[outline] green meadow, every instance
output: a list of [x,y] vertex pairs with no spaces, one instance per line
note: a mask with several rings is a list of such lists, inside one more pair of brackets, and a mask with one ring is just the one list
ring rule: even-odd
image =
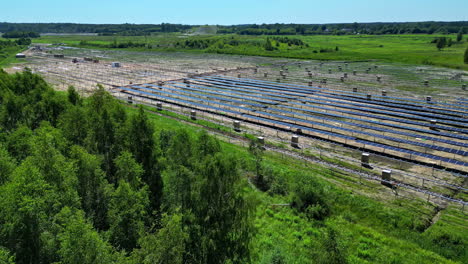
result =
[[[149,36],[137,36],[133,37],[123,36],[47,36],[32,40],[37,43],[64,43],[71,46],[105,49],[109,49],[113,43],[121,46],[120,49],[135,50],[143,50],[200,52],[243,55],[325,60],[368,61],[377,60],[402,63],[431,65],[468,70],[468,65],[463,63],[463,55],[468,43],[465,39],[460,42],[455,41],[457,35],[355,35],[335,36],[327,35],[305,36],[285,36],[291,39],[297,39],[302,41],[305,45],[291,45],[273,40],[275,36],[208,35],[204,36],[190,36],[172,33]],[[446,37],[452,39],[452,45],[439,51],[434,43],[430,43],[437,37]],[[274,49],[269,51],[264,48],[268,38],[270,38]]]

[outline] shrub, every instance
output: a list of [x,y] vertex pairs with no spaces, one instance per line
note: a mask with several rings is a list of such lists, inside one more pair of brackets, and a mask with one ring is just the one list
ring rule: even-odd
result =
[[305,213],[307,217],[319,220],[323,220],[330,212],[330,207],[327,201],[330,200],[322,184],[315,179],[309,176],[300,175],[302,176],[297,176],[297,180],[294,185],[293,190],[294,194],[292,200],[292,206],[301,212]]
[[464,54],[464,63],[467,64],[468,64],[468,47],[467,47]]

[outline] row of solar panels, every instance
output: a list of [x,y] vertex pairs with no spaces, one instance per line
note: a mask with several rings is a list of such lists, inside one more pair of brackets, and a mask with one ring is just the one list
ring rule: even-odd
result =
[[[217,101],[208,100],[206,99],[193,97],[191,96],[178,94],[149,88],[135,85],[130,87],[134,88],[146,90],[152,89],[154,93],[155,92],[161,94],[166,94],[172,96],[180,97],[185,98],[192,100],[204,102],[227,107],[230,107],[246,111],[253,111],[253,109],[245,107],[228,104]],[[160,96],[160,95],[153,93],[151,94],[154,96]]]
[[[455,115],[462,116],[468,113],[461,113],[458,111],[448,111],[434,108],[430,108],[427,104],[422,104],[418,106],[407,104],[405,104],[400,107],[416,110],[423,110],[429,112],[446,114],[451,115]],[[210,78],[216,78],[219,80],[227,80],[234,83],[241,83],[253,85],[257,85],[266,86],[269,88],[275,87],[284,89],[285,87],[284,85],[274,84],[266,84],[262,81],[257,80],[253,81],[246,81],[246,79],[235,79],[231,77],[224,77],[226,78],[218,77],[207,77]],[[286,88],[291,89],[297,91],[308,93],[315,92],[347,98],[348,100],[352,99],[357,100],[365,100],[365,96],[364,98],[353,96],[347,96],[328,92],[321,88],[315,89],[313,87],[309,87],[305,89],[301,88]],[[381,100],[375,100],[368,102],[375,104],[389,105],[388,102],[392,102],[392,105],[398,104],[402,102],[397,101],[387,100],[383,101]]]
[[[388,106],[372,105],[372,101],[364,100],[350,100],[350,98],[344,97],[321,94],[317,94],[311,91],[307,91],[306,94],[329,98],[344,100],[344,102],[339,102],[346,104],[352,104],[356,102],[360,102],[360,106],[368,108],[382,109],[391,111],[398,112],[406,113],[418,116],[427,116],[423,118],[425,119],[429,118],[434,119],[439,118],[440,122],[449,124],[453,125],[462,126],[468,127],[468,119],[455,117],[451,116],[434,114],[430,113],[424,113],[423,109],[416,109],[419,111],[414,111],[401,109],[389,106],[394,106],[391,104],[384,104]],[[281,88],[273,87],[266,87],[262,85],[242,83],[246,86],[251,85],[255,87],[263,87],[263,89],[271,89],[283,91],[293,91],[290,89]],[[226,80],[226,82],[235,85],[240,85],[240,83],[234,81]],[[197,78],[197,80],[205,79],[207,78]]]
[[[391,121],[399,123],[403,123],[420,126],[427,127],[430,120],[418,117],[412,115],[404,114],[381,110],[369,109],[363,109],[362,107],[348,106],[341,104],[340,105],[340,101],[334,100],[318,99],[315,98],[307,100],[301,100],[305,106],[310,106],[306,103],[311,103],[315,105],[310,105],[312,107],[321,108],[315,104],[330,106],[340,108],[355,110],[356,111],[348,111],[346,110],[323,107],[324,110],[330,109],[330,111],[333,111],[374,118]],[[450,137],[460,138],[459,135],[448,132],[443,132],[432,130],[427,130],[410,127],[406,127],[406,129]],[[436,129],[449,131],[453,131],[465,134],[468,133],[467,129],[460,128],[436,124],[430,126]],[[408,119],[396,118],[390,116],[405,117]],[[410,119],[424,120],[425,122],[415,121]],[[376,113],[382,115],[369,114],[366,112]],[[468,139],[466,136],[462,136],[461,139]],[[299,104],[297,103],[291,102],[290,104]]]
[[[333,130],[339,130],[344,131],[349,133],[365,135],[386,140],[427,148],[463,156],[468,156],[468,152],[463,151],[455,149],[437,146],[414,141],[387,136],[382,135],[374,133],[362,131],[324,123],[287,116],[270,113],[269,112],[257,111],[258,114],[265,116],[273,117],[281,119],[290,120],[290,121],[304,123],[317,126],[327,127]],[[350,122],[342,121],[326,118],[320,118],[320,119],[333,122],[342,123],[348,125],[352,125],[368,129],[372,129],[371,126],[364,125],[360,124],[355,124]],[[311,117],[311,116],[294,112],[277,109],[270,108],[270,110],[286,114],[301,115],[299,116]]]
[[[412,104],[416,105],[427,106],[428,104],[426,101],[419,99],[400,97],[384,96],[376,94],[371,96],[386,99],[396,99],[396,103],[397,102],[404,104],[409,102],[413,102]],[[364,97],[368,95],[365,93],[346,91],[327,88],[313,87],[295,84],[288,83],[286,86],[300,88],[308,89],[312,88],[318,90],[325,90],[335,92],[352,95],[352,96],[359,95]],[[452,109],[457,111],[468,112],[468,108],[467,110],[466,107],[456,104],[456,102],[452,103],[431,101],[430,104],[432,105],[436,105],[440,108],[447,109]],[[278,83],[276,82],[246,78],[241,78],[244,80],[255,81],[260,83],[264,83],[272,85],[278,85]],[[235,78],[227,76],[219,76],[217,77],[229,78],[233,80],[237,80]],[[445,107],[442,105],[453,106],[451,107]],[[284,87],[284,85],[279,85]]]
[[[140,86],[134,85],[133,88],[141,89],[151,91],[155,93],[166,94],[172,96],[187,98],[191,100],[200,100],[204,102],[221,105],[234,108],[241,109],[245,111],[254,111],[254,109],[247,108],[234,105],[221,103],[217,101],[205,100],[207,99],[192,97],[195,96],[210,97],[216,99],[234,103],[243,103],[242,101],[234,100],[220,97],[208,96],[200,93],[188,92],[183,92],[190,95],[181,95],[179,90],[168,88],[161,90]],[[333,129],[337,129],[344,130],[348,132],[357,133],[375,137],[393,141],[407,144],[411,144],[417,146],[424,147],[459,155],[464,156],[468,154],[464,151],[427,144],[419,142],[411,141],[372,133],[359,131],[360,130],[347,129],[330,125],[322,125]],[[318,118],[320,119],[329,121],[342,123],[347,125],[356,126],[363,128],[370,129],[375,129],[375,127],[371,126],[338,120],[327,118]],[[300,115],[308,117],[313,117],[311,116],[294,112],[271,108],[271,110],[284,113],[296,115]],[[311,124],[320,125],[320,123],[316,122],[299,119],[295,119],[295,121],[306,122]],[[393,130],[383,129],[379,131],[386,132],[393,132]],[[168,92],[166,90],[171,90],[177,93]],[[162,88],[164,87],[154,86],[158,88]],[[286,117],[290,120],[292,118]]]
[[[230,83],[204,79],[202,84],[209,85],[213,85],[217,87],[221,87],[220,86],[244,91],[247,92],[252,93],[252,91],[261,91],[262,96],[263,95],[271,95],[285,99],[295,99],[298,97],[305,97],[305,95],[303,94],[294,93],[290,92],[284,92],[284,91],[280,94],[273,94],[265,91],[265,89],[255,88],[248,86],[235,85],[234,83]],[[239,87],[241,87],[246,87],[243,89]],[[272,91],[270,92],[274,92],[276,91]],[[247,88],[249,89],[244,89]],[[271,90],[266,90],[269,91]]]
[[230,113],[236,115],[242,115],[242,113],[237,111],[222,108],[203,104],[185,100],[159,95],[152,93],[146,92],[125,87],[120,87],[118,88],[128,92],[137,93],[142,95],[151,96],[149,99],[153,99],[151,97],[156,97],[160,99],[163,99],[168,101],[175,102],[186,105],[199,107],[208,109],[212,109],[217,111],[220,113]]
[[349,140],[354,140],[359,143],[363,144],[391,150],[404,153],[427,158],[452,164],[463,166],[468,166],[467,162],[460,161],[435,155],[429,154],[391,146],[386,145],[368,141],[364,140],[357,139],[353,137],[331,132],[315,129],[293,124],[288,123],[280,121],[255,116],[251,115],[242,115],[246,118],[261,121],[268,123],[275,124],[283,126],[289,126],[293,128],[299,128],[304,131],[308,131],[322,134],[324,135],[336,137]]
[[[393,118],[384,116],[382,117],[371,115],[365,114],[358,112],[345,111],[341,110],[341,112],[375,118],[380,118],[392,121],[399,122],[423,126],[427,126],[427,124],[410,120]],[[252,93],[252,90],[259,91],[257,94],[261,94],[264,90],[255,88],[251,88],[250,91],[246,89],[239,88],[235,88],[224,83],[218,82],[208,81],[204,81],[210,84],[217,84],[215,85],[226,87],[225,89],[218,89],[211,87],[190,84],[194,86],[206,89],[214,89],[218,91],[233,90],[239,90],[248,91]],[[423,132],[445,136],[451,137],[460,138],[460,136],[455,134],[446,133],[432,130],[424,130],[410,127],[406,127],[400,126],[402,128]],[[446,126],[434,125],[433,127],[437,129],[455,131],[463,133],[468,133],[468,130]],[[344,106],[340,104],[327,103],[327,101],[323,99],[316,99],[319,100],[325,101],[325,103],[321,102],[320,104],[325,104],[333,106],[351,109],[361,111],[364,109],[355,107]],[[394,115],[394,112],[388,112],[376,110],[372,112],[380,113],[388,115]],[[312,102],[312,100],[301,99],[301,101],[306,102]],[[332,99],[328,99],[328,101],[341,102]],[[463,137],[462,135],[462,139],[468,139],[468,137]],[[250,96],[252,95],[243,93],[246,96]],[[177,86],[175,87],[185,88],[182,86]],[[298,104],[293,102],[288,102],[292,104]],[[281,95],[277,95],[275,96],[281,97]],[[412,118],[412,116],[408,116],[406,117]],[[340,111],[339,109],[334,111]],[[382,125],[386,125],[385,123]]]
[[[262,96],[257,94],[249,93],[251,94],[240,92],[228,92],[231,94],[226,94],[226,90],[214,88],[207,87],[191,84],[190,83],[190,87],[185,87],[182,83],[178,83],[174,82],[175,83],[170,83],[164,84],[171,86],[188,90],[196,88],[202,88],[206,90],[210,90],[219,95],[223,95],[235,98],[243,98],[247,97],[256,98],[261,98],[256,102],[262,102],[267,105],[273,104],[277,104],[279,102],[287,102],[287,100],[264,96]],[[235,97],[231,96],[232,95],[236,95]]]
[[[372,129],[380,131],[387,132],[404,135],[417,138],[421,138],[440,142],[453,145],[462,146],[468,146],[468,144],[463,143],[455,141],[447,140],[431,137],[409,133],[399,131],[383,129],[379,129],[373,126],[367,126],[366,128]],[[373,123],[381,125],[393,126],[399,128],[412,130],[416,130],[420,132],[430,133],[432,132],[439,135],[444,134],[451,136],[453,135],[461,137],[468,139],[468,137],[461,136],[453,134],[446,133],[442,133],[437,131],[430,130],[426,130],[415,128],[392,124],[369,120],[359,119],[360,118],[346,117],[352,119],[359,121]],[[324,114],[337,117],[338,118],[342,118],[342,116],[334,114],[319,112],[310,110],[306,110],[287,106],[281,106],[287,108],[309,112],[319,114]],[[167,85],[171,86],[180,87],[181,89],[201,91],[202,92],[207,92],[206,90],[190,88],[179,85],[174,85],[170,83]],[[220,99],[223,100],[229,101],[239,103],[238,101],[234,100]],[[216,93],[220,95],[227,96],[226,94]],[[244,102],[245,104],[249,104],[248,102]],[[196,84],[191,86],[197,86]],[[326,109],[329,110],[334,110],[332,109]],[[201,93],[197,95],[202,95]],[[247,96],[250,94],[246,94]]]
[[[247,115],[240,112],[213,106],[180,99],[156,94],[128,88],[124,87],[120,87],[122,90],[140,94],[158,98],[159,99],[180,103],[186,105],[200,107],[208,109],[212,109],[220,112],[229,113],[237,115],[242,115],[247,117],[252,115]],[[342,138],[359,141],[361,143],[366,142],[367,145],[372,145],[370,141],[360,140],[353,137],[331,132],[295,125],[288,123],[283,122],[269,119],[265,119],[272,123],[287,125],[299,128],[304,129],[304,131],[309,131],[337,137]],[[411,151],[414,155],[426,157],[450,163],[464,166],[468,166],[468,164],[463,162],[451,159],[440,157],[435,155],[420,153],[421,152]],[[388,147],[388,149],[397,150],[406,150],[400,152],[408,153],[406,149],[397,148],[381,144],[380,145]],[[207,102],[211,102],[208,100],[201,100]],[[218,104],[220,103],[214,102]]]
[[[464,147],[468,147],[468,143],[464,143],[456,141],[451,140],[447,140],[435,137],[428,136],[405,132],[397,130],[392,130],[374,126],[370,126],[370,130],[371,129],[384,132],[391,132],[389,133],[404,135],[410,137],[419,138],[427,140],[436,141],[448,144],[453,145]],[[338,118],[343,118],[343,116],[338,114],[327,113],[323,112],[300,108],[297,107],[283,106],[282,105],[279,107],[295,110],[322,115],[332,116]],[[384,123],[380,121],[376,121],[351,117],[345,117],[345,118],[362,122],[372,123],[372,124],[389,126],[403,129],[407,129],[408,127],[395,124],[390,124]],[[422,129],[417,129],[418,131],[425,132],[427,131]],[[327,108],[331,111],[334,109]],[[333,121],[341,121],[337,120],[333,119]],[[321,106],[317,108],[322,108]],[[433,130],[426,130],[431,131]],[[319,118],[321,117],[316,117]]]
[[[457,121],[462,122],[461,126],[462,125],[468,126],[468,119],[459,117],[455,117],[461,114],[453,111],[440,110],[436,109],[419,107],[411,106],[400,106],[400,108],[415,110],[418,112],[416,114],[428,116],[432,118],[441,118],[453,120]],[[317,94],[317,92],[320,92],[320,96],[353,101],[359,102],[363,102],[367,104],[381,105],[386,106],[392,106],[394,110],[396,101],[392,103],[391,99],[387,102],[368,100],[359,98],[349,97],[338,95],[332,93],[328,93],[323,91],[311,89],[303,89],[297,88],[293,90],[295,91],[310,94]],[[258,87],[263,87],[273,89],[275,88],[286,89],[277,85],[268,85],[257,82],[246,81],[242,79],[235,80],[227,79],[223,79],[233,83],[250,85]],[[223,78],[216,77],[218,80]]]
[[[265,107],[264,105],[256,103],[254,103],[246,101],[242,101],[234,99],[227,99],[224,94],[207,91],[205,91],[198,89],[189,89],[190,91],[187,91],[179,89],[172,88],[165,86],[165,87],[154,85],[148,84],[144,85],[162,89],[166,91],[173,91],[179,93],[183,93],[195,96],[202,96],[208,98],[217,99],[215,100],[227,101],[243,105],[248,105],[261,108]],[[150,88],[140,86],[135,88],[146,89],[151,91],[155,91],[159,92],[158,90]],[[244,97],[236,96],[227,96],[229,97],[245,99]],[[202,91],[205,93],[192,92],[191,91]],[[209,95],[212,94],[217,94],[221,96]],[[256,101],[255,99],[251,99],[252,101]],[[205,94],[208,93],[210,94]]]

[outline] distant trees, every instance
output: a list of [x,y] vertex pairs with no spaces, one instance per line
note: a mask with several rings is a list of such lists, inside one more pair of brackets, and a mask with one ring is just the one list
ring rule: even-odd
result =
[[40,36],[40,34],[35,32],[19,31],[10,31],[5,33],[1,36],[4,38],[39,38]]
[[464,28],[463,27],[459,29],[461,30],[457,33],[457,39],[456,37],[457,42],[461,42],[463,38]]
[[468,64],[468,47],[467,47],[464,54],[464,63],[467,64]]
[[263,24],[259,25],[255,24],[245,25],[223,26],[218,26],[218,33],[227,34],[236,33],[242,35],[332,35],[355,34],[373,34],[377,35],[390,34],[432,34],[436,33],[445,34],[453,34],[458,32],[460,27],[467,26],[468,22],[426,22],[422,23],[416,22],[410,22],[408,23],[361,23],[321,24]]
[[439,37],[436,42],[436,46],[439,51],[446,47],[447,43],[447,38],[445,37]]
[[267,38],[266,42],[264,47],[266,51],[272,51],[276,48],[274,48],[270,39],[271,38]]
[[452,39],[451,38],[447,38],[447,43],[445,44],[449,47],[453,46],[452,45]]

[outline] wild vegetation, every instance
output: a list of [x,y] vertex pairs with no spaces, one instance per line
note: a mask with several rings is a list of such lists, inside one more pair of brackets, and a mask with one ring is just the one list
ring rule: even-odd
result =
[[[188,36],[172,33],[145,37],[85,36],[46,36],[33,41],[37,43],[64,43],[75,47],[106,49],[127,49],[141,51],[174,51],[229,54],[259,56],[295,58],[300,59],[333,60],[361,61],[370,60],[379,60],[389,62],[397,62],[415,64],[421,64],[463,69],[468,69],[468,65],[464,63],[464,52],[468,44],[464,39],[457,41],[459,34],[445,35],[386,35],[382,36],[370,35],[320,36],[250,36],[228,35],[196,36]],[[443,38],[443,43],[438,41]],[[438,48],[438,43],[443,44]]]
[[2,35],[3,38],[36,38],[40,37],[40,34],[35,32],[31,32],[13,31],[9,31],[11,32],[7,32]]
[[460,211],[449,208],[443,211],[438,223],[430,225],[436,208],[426,202],[395,197],[375,200],[352,191],[357,188],[368,193],[382,192],[391,195],[385,188],[371,183],[360,184],[348,176],[329,169],[265,152],[255,140],[248,148],[222,142],[202,131],[168,118],[148,114],[141,108],[128,108],[114,99],[100,87],[88,98],[81,98],[72,86],[67,92],[56,92],[38,76],[28,71],[11,76],[0,70],[0,208],[0,263],[463,263],[468,261],[466,220]]
[[28,38],[18,38],[20,39],[12,40],[4,40],[0,39],[0,67],[8,64],[15,61],[15,54],[26,48],[27,46],[31,44],[31,40]]

